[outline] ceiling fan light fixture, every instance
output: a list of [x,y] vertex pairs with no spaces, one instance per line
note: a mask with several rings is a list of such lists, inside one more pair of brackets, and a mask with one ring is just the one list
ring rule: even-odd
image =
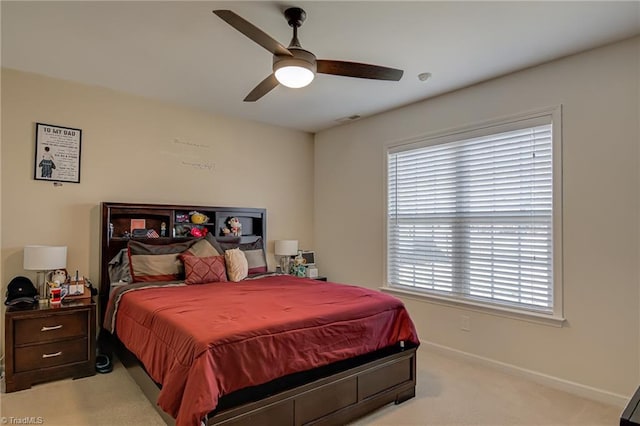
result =
[[298,30],[306,18],[306,12],[300,8],[293,7],[285,10],[284,14],[288,24],[293,28],[293,36],[288,47],[284,46],[260,29],[230,10],[213,10],[216,15],[238,31],[273,54],[273,72],[258,84],[245,98],[244,102],[255,102],[261,98],[280,84],[292,88],[301,88],[310,84],[314,79],[316,73],[376,80],[399,81],[402,77],[404,70],[363,63],[335,60],[317,59],[313,53],[303,49],[297,36]]
[[296,66],[286,66],[276,70],[275,75],[280,84],[290,88],[301,88],[310,84],[314,78],[313,72],[307,68]]
[[315,70],[312,64],[298,58],[288,58],[286,59],[282,59],[274,64],[274,74],[279,83],[290,88],[301,88],[310,84],[313,80],[315,76]]

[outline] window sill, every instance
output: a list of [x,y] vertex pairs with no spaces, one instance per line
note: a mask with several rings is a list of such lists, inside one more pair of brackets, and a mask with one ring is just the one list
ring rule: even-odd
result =
[[490,306],[484,305],[470,301],[466,301],[416,292],[384,286],[379,289],[382,291],[410,299],[433,304],[458,308],[476,312],[534,323],[543,325],[561,328],[566,320],[562,317],[530,312],[518,311],[504,307]]

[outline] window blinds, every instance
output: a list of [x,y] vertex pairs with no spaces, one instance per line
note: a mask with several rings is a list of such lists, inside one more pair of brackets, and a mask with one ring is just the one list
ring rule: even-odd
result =
[[552,198],[552,127],[549,119],[549,123],[436,145],[396,149],[388,151],[387,268],[389,286],[399,288],[408,288],[438,295],[547,313],[553,313]]

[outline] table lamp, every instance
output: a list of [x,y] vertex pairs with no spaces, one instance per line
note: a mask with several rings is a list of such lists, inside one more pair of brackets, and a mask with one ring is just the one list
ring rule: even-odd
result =
[[298,251],[298,240],[275,240],[275,246],[274,251],[275,255],[281,256],[280,260],[281,266],[283,272],[289,274],[290,270],[290,266],[291,256],[297,255]]
[[37,271],[37,286],[41,302],[47,299],[47,286],[45,275],[48,271],[57,269],[66,268],[67,246],[52,246],[30,245],[24,247],[24,255],[23,268],[26,270],[33,270]]

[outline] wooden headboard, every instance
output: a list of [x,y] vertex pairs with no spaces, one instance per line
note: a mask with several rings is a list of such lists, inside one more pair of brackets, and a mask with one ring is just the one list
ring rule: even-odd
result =
[[[266,247],[266,210],[258,208],[219,207],[205,206],[150,204],[143,204],[108,202],[103,202],[100,229],[101,236],[99,302],[100,311],[99,316],[101,325],[111,286],[109,277],[108,264],[119,251],[127,247],[128,242],[132,239],[150,244],[168,244],[195,238],[189,233],[193,227],[205,228],[216,236],[224,236],[223,229],[228,218],[235,217],[239,219],[242,226],[241,242],[253,242],[261,236]],[[190,214],[193,210],[205,215],[209,218],[205,223],[199,224],[190,223]],[[140,227],[149,231],[149,236],[132,235],[133,227]]]

